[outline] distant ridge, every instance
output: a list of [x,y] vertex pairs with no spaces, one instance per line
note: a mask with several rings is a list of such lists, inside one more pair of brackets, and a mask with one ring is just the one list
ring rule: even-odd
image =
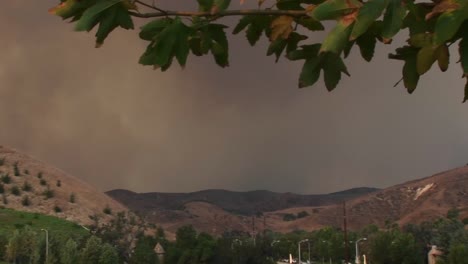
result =
[[185,193],[164,193],[160,192],[138,193],[122,189],[112,190],[105,193],[124,204],[134,211],[163,210],[180,210],[186,204],[192,202],[205,202],[216,206],[229,212],[244,215],[251,215],[260,212],[269,212],[293,207],[314,206],[321,206],[334,204],[344,199],[346,200],[377,191],[377,188],[361,187],[328,194],[305,195],[290,193],[280,193],[264,190],[258,190],[242,192],[240,191],[232,191],[221,189],[211,189]]

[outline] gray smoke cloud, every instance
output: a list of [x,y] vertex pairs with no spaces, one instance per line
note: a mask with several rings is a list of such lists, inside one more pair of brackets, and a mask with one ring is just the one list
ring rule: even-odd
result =
[[353,77],[345,77],[334,92],[328,94],[322,82],[306,89],[296,89],[301,64],[284,61],[275,65],[273,57],[266,57],[266,41],[250,48],[242,34],[230,38],[230,68],[218,68],[211,57],[201,58],[190,57],[185,70],[176,65],[165,74],[137,64],[138,58],[147,44],[137,38],[138,31],[119,30],[112,34],[101,49],[95,49],[93,33],[72,32],[73,26],[47,13],[47,9],[59,2],[53,0],[41,1],[14,0],[5,2],[0,10],[0,31],[3,37],[0,46],[0,142],[50,163],[102,189],[125,188],[140,192],[155,191],[172,192],[216,188],[236,190],[266,189],[283,192],[322,193],[360,186],[384,187],[466,164],[468,160],[468,106],[460,103],[463,96],[463,83],[457,55],[453,56],[450,70],[443,74],[435,67],[424,77],[414,95],[408,95],[401,85],[394,88],[393,84],[400,78],[402,63],[386,59],[396,45],[378,47],[374,61],[368,64],[360,58],[358,49],[354,48],[351,56],[346,62]]

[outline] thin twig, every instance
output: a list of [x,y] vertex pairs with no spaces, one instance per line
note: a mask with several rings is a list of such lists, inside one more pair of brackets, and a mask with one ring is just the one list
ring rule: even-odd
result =
[[166,11],[162,9],[155,6],[154,3],[154,1],[152,5],[151,5],[139,0],[135,0],[135,3],[137,3],[147,7],[158,11],[162,13],[166,14]]
[[243,10],[230,10],[219,12],[214,13],[208,12],[202,12],[180,11],[172,11],[164,10],[154,13],[143,13],[129,12],[129,14],[135,17],[146,18],[168,16],[180,16],[203,17],[209,17],[216,16],[221,17],[228,16],[251,15],[285,15],[297,17],[306,16],[309,11],[303,10],[266,10],[248,9]]

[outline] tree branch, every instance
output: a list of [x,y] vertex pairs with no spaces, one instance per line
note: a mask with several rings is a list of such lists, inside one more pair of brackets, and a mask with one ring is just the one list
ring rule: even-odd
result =
[[230,10],[219,12],[211,13],[213,12],[202,12],[180,11],[167,11],[163,10],[158,12],[152,13],[143,13],[129,12],[129,14],[135,17],[146,18],[168,16],[179,16],[202,17],[210,17],[214,16],[221,17],[228,16],[251,15],[285,15],[297,17],[306,16],[309,11],[303,10],[270,10],[247,9],[243,10]]
[[154,5],[151,5],[139,0],[134,0],[136,1],[134,2],[139,4],[158,11],[161,13],[164,13],[165,15],[166,11],[157,7],[153,4]]

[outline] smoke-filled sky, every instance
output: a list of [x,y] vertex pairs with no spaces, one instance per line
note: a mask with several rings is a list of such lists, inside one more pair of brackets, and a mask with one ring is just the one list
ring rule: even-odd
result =
[[48,8],[57,4],[58,0],[35,1],[16,0],[3,3],[0,12],[0,142],[54,165],[104,190],[124,188],[140,192],[156,191],[167,192],[181,192],[212,188],[243,190],[265,189],[282,192],[323,193],[361,186],[385,187],[466,164],[468,159],[468,105],[461,103],[464,87],[457,53],[453,56],[449,71],[441,74],[436,66],[424,77],[414,95],[408,95],[402,86],[392,87],[401,77],[401,62],[388,60],[387,56],[397,45],[380,46],[372,63],[366,63],[360,58],[357,48],[346,62],[352,76],[345,78],[334,92],[328,94],[322,82],[306,89],[297,89],[297,80],[302,64],[284,61],[274,65],[274,58],[266,56],[266,40],[251,49],[242,34],[230,38],[230,67],[224,70],[216,66],[211,57],[199,58],[190,57],[184,70],[177,65],[164,73],[137,64],[138,58],[147,44],[138,38],[138,31],[115,31],[101,49],[95,49],[93,33],[73,32],[73,25],[47,13]]

